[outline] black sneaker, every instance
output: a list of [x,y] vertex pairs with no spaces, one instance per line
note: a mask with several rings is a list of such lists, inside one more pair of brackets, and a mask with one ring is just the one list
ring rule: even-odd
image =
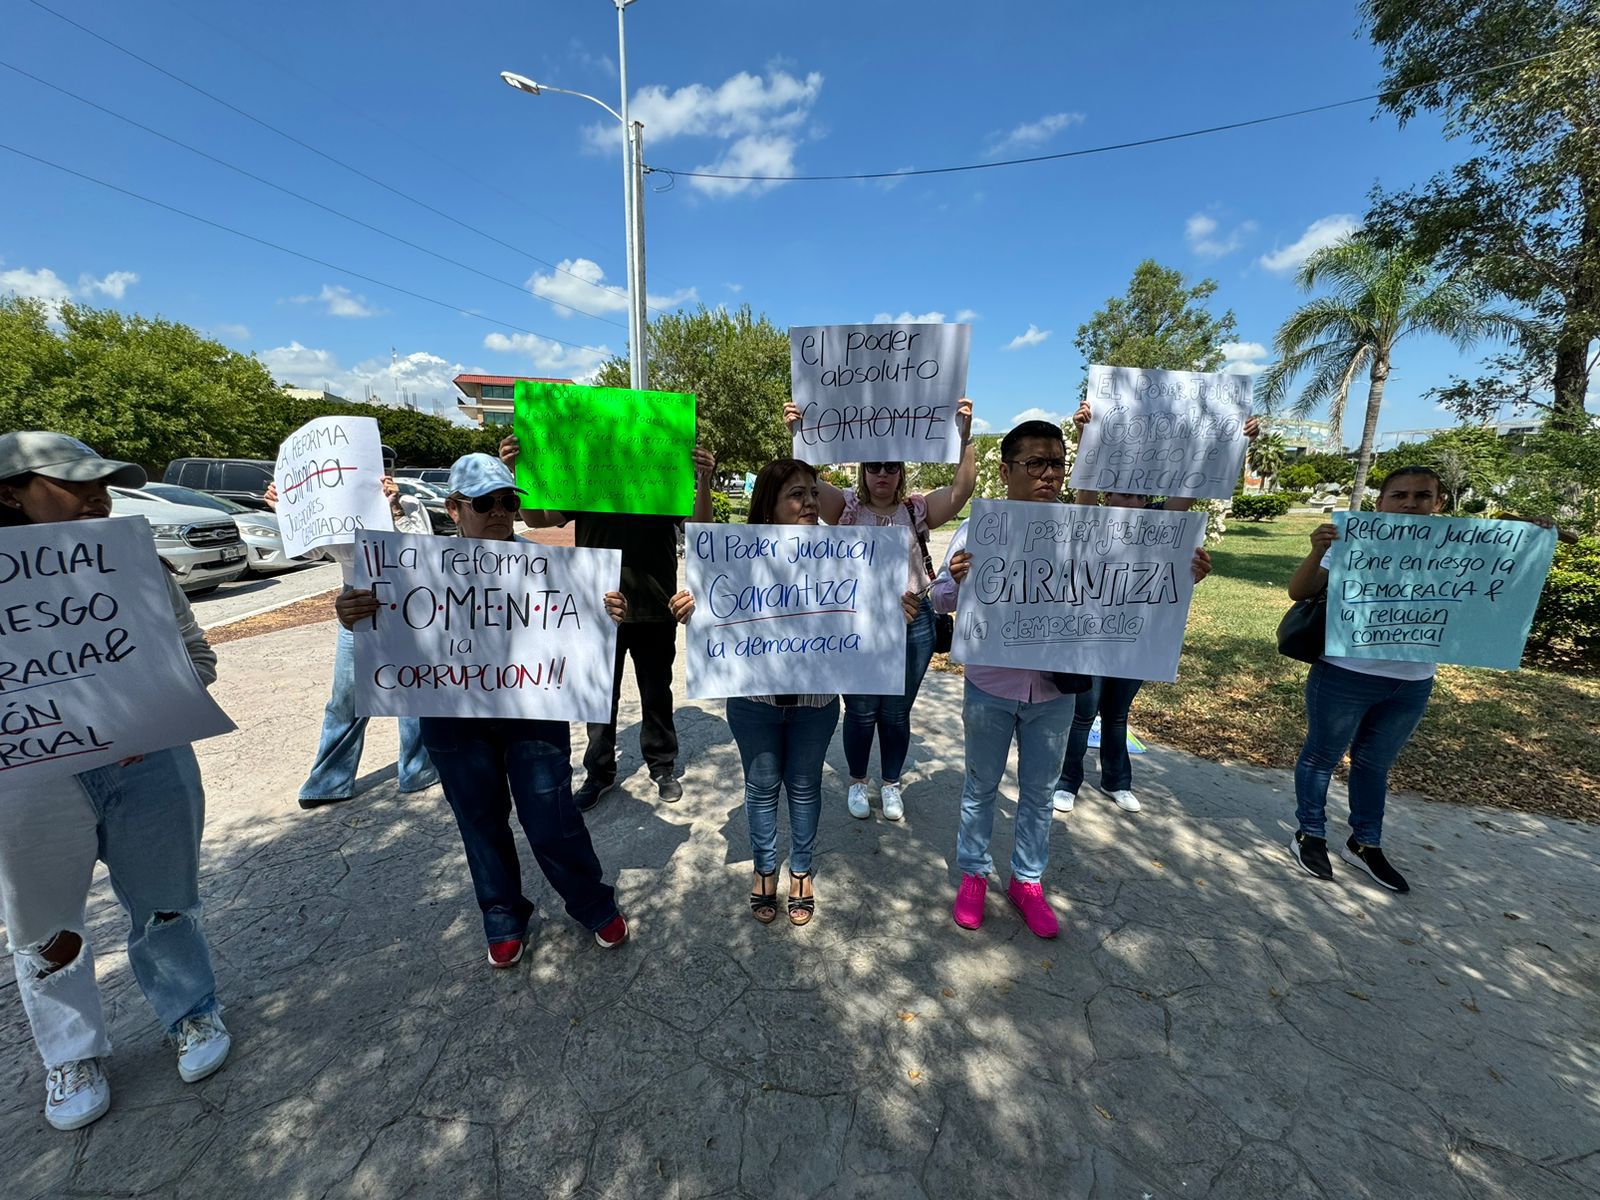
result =
[[682,798],[683,792],[681,782],[669,774],[652,777],[658,789],[659,798],[664,801],[675,802]]
[[1291,852],[1299,865],[1308,873],[1317,878],[1324,880],[1332,880],[1333,876],[1325,838],[1309,836],[1302,831],[1297,831],[1290,845]]
[[1347,862],[1359,868],[1381,885],[1396,893],[1406,893],[1410,891],[1408,882],[1387,860],[1381,849],[1376,846],[1361,846],[1352,835],[1341,852],[1341,857]]
[[595,807],[607,792],[613,787],[614,781],[601,781],[589,776],[575,795],[575,800],[580,811],[587,811]]

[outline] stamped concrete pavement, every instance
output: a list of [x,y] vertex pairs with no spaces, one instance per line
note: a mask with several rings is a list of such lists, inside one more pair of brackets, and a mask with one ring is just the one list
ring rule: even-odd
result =
[[[542,912],[532,950],[517,970],[489,971],[458,838],[439,790],[400,797],[393,782],[394,722],[372,723],[367,791],[352,803],[303,813],[293,799],[315,739],[330,673],[334,629],[324,624],[224,644],[217,695],[241,729],[199,746],[210,806],[203,875],[207,922],[236,1051],[222,1073],[186,1087],[118,948],[126,927],[102,875],[92,895],[91,925],[116,1043],[111,1114],[75,1135],[50,1131],[41,1116],[43,1080],[9,974],[0,989],[0,1148],[9,1196],[496,1197],[1418,1197],[1559,1200],[1600,1195],[1600,1008],[1596,1002],[1600,830],[1572,823],[1395,797],[1386,838],[1416,890],[1393,897],[1341,868],[1333,885],[1309,879],[1288,858],[1292,785],[1286,772],[1222,766],[1158,748],[1135,762],[1145,811],[1130,819],[1089,787],[1075,812],[1056,819],[1047,885],[1065,920],[1058,942],[1034,939],[993,892],[983,929],[962,932],[948,919],[960,779],[960,679],[932,673],[920,698],[904,822],[848,817],[839,744],[829,754],[813,925],[760,927],[748,915],[749,858],[738,759],[717,703],[679,702],[684,800],[662,805],[639,769],[588,818],[635,934],[623,949],[606,953],[569,920],[530,861],[523,875]],[[623,711],[624,770],[639,767],[631,687]],[[997,860],[1009,854],[1012,779],[994,840]]]

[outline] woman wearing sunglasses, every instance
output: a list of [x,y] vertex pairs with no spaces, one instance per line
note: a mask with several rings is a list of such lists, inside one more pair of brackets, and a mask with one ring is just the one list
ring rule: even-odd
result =
[[[541,869],[572,917],[590,931],[601,948],[617,948],[628,936],[628,927],[615,902],[613,888],[602,880],[602,870],[571,788],[570,729],[564,722],[518,718],[422,717],[420,734],[457,822],[484,925],[490,967],[511,968],[522,955],[534,906],[522,893],[520,865],[509,820],[513,807]],[[497,458],[481,453],[463,456],[451,468],[446,509],[462,537],[495,541],[513,540],[513,524],[520,502],[511,473]],[[381,611],[372,590],[351,588],[336,600],[337,617],[348,630],[373,620]],[[627,608],[620,592],[605,594],[607,613],[619,624]]]
[[[871,815],[867,778],[874,734],[879,742],[881,781],[880,799],[884,818],[898,821],[905,814],[900,779],[911,740],[910,713],[933,654],[936,619],[926,595],[935,575],[928,549],[928,534],[958,516],[976,489],[976,465],[971,439],[972,401],[962,397],[956,410],[963,451],[951,484],[924,494],[909,494],[904,462],[865,462],[859,465],[856,486],[849,493],[818,479],[820,518],[831,525],[903,526],[912,530],[908,569],[908,590],[921,598],[918,613],[908,628],[905,685],[902,695],[844,695],[843,742],[851,780],[846,802],[850,815],[863,820]],[[802,419],[799,408],[791,402],[784,416],[792,431]]]

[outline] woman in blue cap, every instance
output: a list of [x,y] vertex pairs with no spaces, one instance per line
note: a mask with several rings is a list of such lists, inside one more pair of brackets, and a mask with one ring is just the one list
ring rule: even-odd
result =
[[[601,948],[615,948],[628,938],[628,926],[607,883],[571,789],[570,726],[558,721],[500,717],[422,717],[421,737],[457,821],[484,924],[490,966],[506,969],[521,959],[534,906],[522,893],[520,865],[509,821],[513,807],[540,867],[574,919],[591,931]],[[461,457],[451,469],[447,510],[462,537],[495,541],[514,540],[514,520],[521,503],[511,472],[497,458],[479,452]],[[350,588],[335,602],[338,619],[348,629],[373,620],[381,609],[372,590]],[[619,624],[627,607],[619,591],[605,594],[606,612]]]

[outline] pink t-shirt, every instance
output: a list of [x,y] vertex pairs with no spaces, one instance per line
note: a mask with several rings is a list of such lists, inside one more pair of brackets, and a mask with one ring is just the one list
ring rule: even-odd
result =
[[[892,516],[886,517],[863,505],[856,490],[852,488],[845,492],[845,504],[838,525],[866,525],[910,527],[913,531],[910,543],[908,591],[920,591],[932,582],[926,571],[922,547],[916,534],[919,530],[925,539],[928,532],[926,498],[920,494],[914,494],[897,506]],[[906,510],[910,505],[911,513]]]

